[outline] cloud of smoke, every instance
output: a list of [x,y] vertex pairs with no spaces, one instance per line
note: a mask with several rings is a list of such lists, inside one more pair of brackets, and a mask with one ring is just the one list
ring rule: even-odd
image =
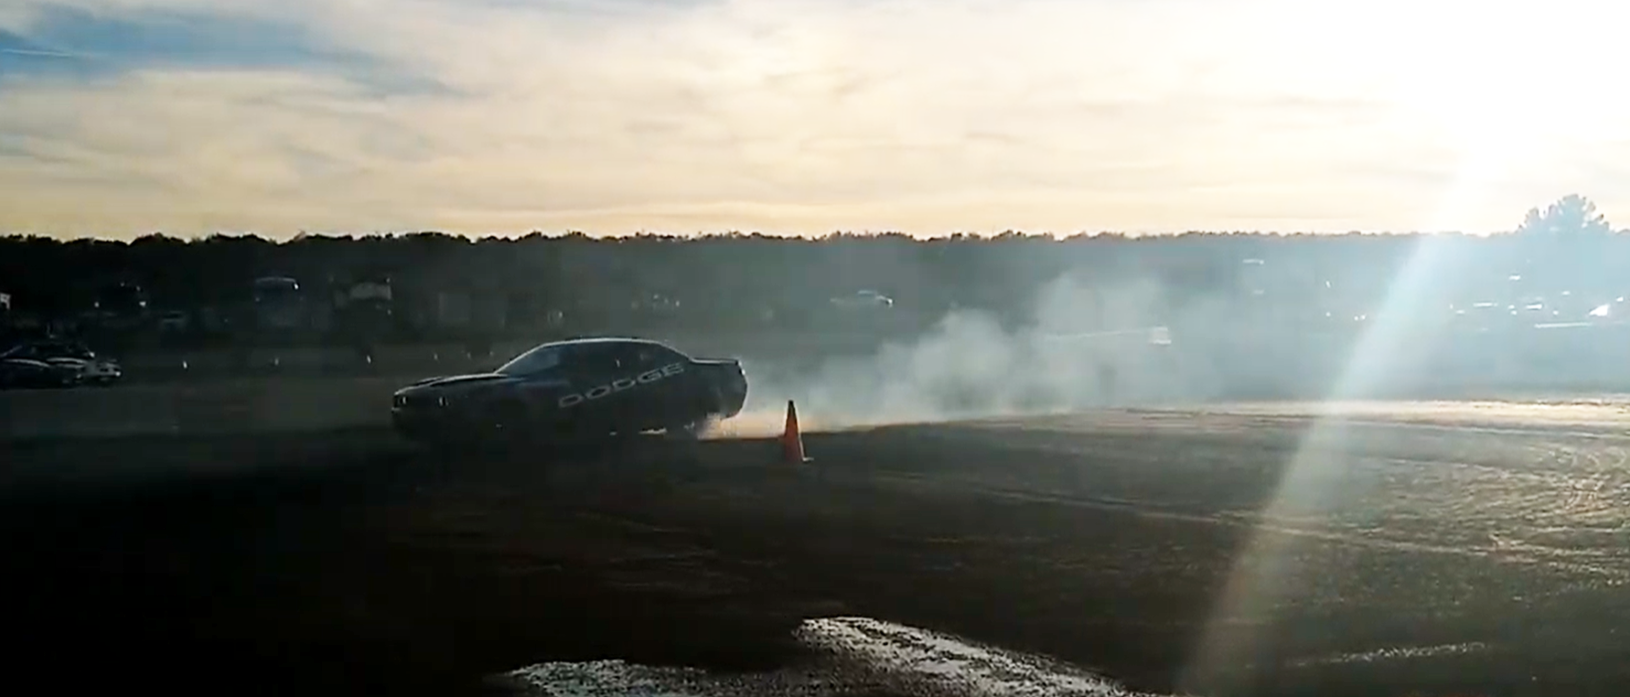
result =
[[[1455,238],[1438,237],[1413,243],[1398,270],[1378,269],[1370,280],[1337,274],[1334,285],[1315,266],[1263,272],[1261,260],[1242,264],[1232,282],[1165,282],[1155,274],[1116,280],[1066,275],[1041,285],[1021,320],[977,310],[952,310],[919,335],[856,356],[812,345],[813,360],[745,361],[751,382],[748,413],[724,425],[724,435],[769,435],[779,431],[787,399],[796,400],[803,427],[812,430],[969,418],[1026,416],[1103,407],[1186,406],[1212,401],[1424,399],[1500,399],[1537,392],[1623,392],[1630,379],[1621,348],[1630,324],[1618,317],[1625,293],[1610,284],[1562,277],[1555,292],[1512,284],[1522,275],[1500,276],[1523,265]],[[827,346],[857,343],[835,335]]]
[[[830,430],[861,426],[1052,413],[1092,408],[1206,398],[1215,391],[1215,380],[1174,337],[1168,323],[1175,318],[1160,282],[1141,280],[1107,288],[1087,286],[1069,275],[1045,284],[1022,323],[1008,327],[993,313],[977,310],[953,310],[938,321],[931,330],[913,340],[886,343],[870,355],[825,357],[808,366],[747,365],[753,382],[748,408],[743,414],[720,425],[715,434],[722,437],[766,436],[781,431],[786,401],[795,400],[803,430]],[[1203,320],[1209,316],[1200,302],[1183,308],[1181,315]]]

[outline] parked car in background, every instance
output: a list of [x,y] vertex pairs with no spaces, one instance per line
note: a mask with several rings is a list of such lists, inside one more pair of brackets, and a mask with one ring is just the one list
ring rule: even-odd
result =
[[60,366],[55,366],[42,361],[20,358],[0,358],[0,389],[36,389],[70,387],[78,384],[78,374],[76,370]]
[[64,340],[41,340],[21,343],[13,346],[0,354],[0,360],[12,365],[19,375],[33,374],[38,369],[31,365],[37,363],[50,367],[50,373],[59,377],[67,384],[109,385],[123,378],[122,368],[117,361],[98,355],[81,342]]

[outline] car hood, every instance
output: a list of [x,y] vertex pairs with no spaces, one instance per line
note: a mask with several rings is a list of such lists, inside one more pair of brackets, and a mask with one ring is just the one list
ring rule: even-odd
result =
[[427,378],[408,385],[403,390],[413,390],[436,389],[505,383],[517,381],[514,377],[496,373],[470,374]]

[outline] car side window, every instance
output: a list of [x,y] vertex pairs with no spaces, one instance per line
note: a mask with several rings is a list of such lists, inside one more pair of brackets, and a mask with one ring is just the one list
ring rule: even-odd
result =
[[625,357],[622,362],[624,368],[642,372],[655,369],[683,360],[682,356],[673,350],[662,346],[651,344],[630,344],[624,351]]
[[498,368],[496,372],[514,375],[537,376],[554,371],[563,362],[562,351],[555,347],[538,347],[519,356]]
[[658,346],[650,347],[651,354],[647,367],[651,369],[661,368],[670,364],[688,361],[687,357],[672,349]]
[[654,353],[648,346],[637,344],[630,344],[620,348],[618,352],[619,368],[625,371],[632,372],[648,369],[654,359]]
[[573,348],[566,358],[567,368],[574,373],[608,374],[618,370],[619,362],[614,345],[581,345]]

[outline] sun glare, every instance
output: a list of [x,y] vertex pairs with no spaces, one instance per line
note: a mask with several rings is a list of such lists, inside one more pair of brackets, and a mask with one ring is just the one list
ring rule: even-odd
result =
[[[1610,36],[1627,12],[1607,2],[1473,4],[1469,2],[1376,0],[1335,16],[1309,17],[1305,8],[1297,27],[1328,30],[1332,45],[1354,48],[1354,36],[1371,45],[1371,51],[1325,51],[1347,76],[1385,85],[1400,120],[1440,133],[1461,150],[1455,178],[1442,193],[1427,229],[1453,229],[1451,223],[1471,216],[1493,193],[1493,183],[1529,157],[1549,155],[1563,146],[1592,145],[1630,137],[1630,91],[1617,85]],[[1252,655],[1255,641],[1272,641],[1273,622],[1242,631],[1232,619],[1265,615],[1299,592],[1282,569],[1294,563],[1299,553],[1295,539],[1259,533],[1239,556],[1189,671],[1187,684],[1214,683]],[[1421,307],[1425,289],[1451,272],[1449,247],[1426,237],[1391,282],[1380,318],[1365,328],[1327,401],[1340,402],[1379,392],[1400,357],[1422,348],[1413,342],[1423,325],[1412,309]],[[1345,420],[1328,414],[1315,422],[1292,459],[1262,517],[1269,521],[1293,511],[1316,510],[1343,495],[1325,475],[1339,464],[1347,433]]]
[[[1389,21],[1408,23],[1412,49],[1396,52],[1388,67],[1396,78],[1394,99],[1400,108],[1472,148],[1500,147],[1516,151],[1557,146],[1563,142],[1597,141],[1624,137],[1630,124],[1630,92],[1617,79],[1613,43],[1602,31],[1625,13],[1606,4],[1590,3],[1585,7],[1493,6],[1478,8],[1468,3],[1432,5]],[[1561,32],[1551,28],[1558,20],[1570,28]]]
[[1461,0],[1372,0],[1361,3],[1314,3],[1268,0],[1249,11],[1249,24],[1259,39],[1252,42],[1273,59],[1257,66],[1257,79],[1309,95],[1322,94],[1379,99],[1394,105],[1400,120],[1474,149],[1498,143],[1517,148],[1549,146],[1561,141],[1583,142],[1630,137],[1630,88],[1617,78],[1621,61],[1614,34],[1630,17],[1630,7],[1598,0],[1558,0],[1554,2],[1475,3]]

